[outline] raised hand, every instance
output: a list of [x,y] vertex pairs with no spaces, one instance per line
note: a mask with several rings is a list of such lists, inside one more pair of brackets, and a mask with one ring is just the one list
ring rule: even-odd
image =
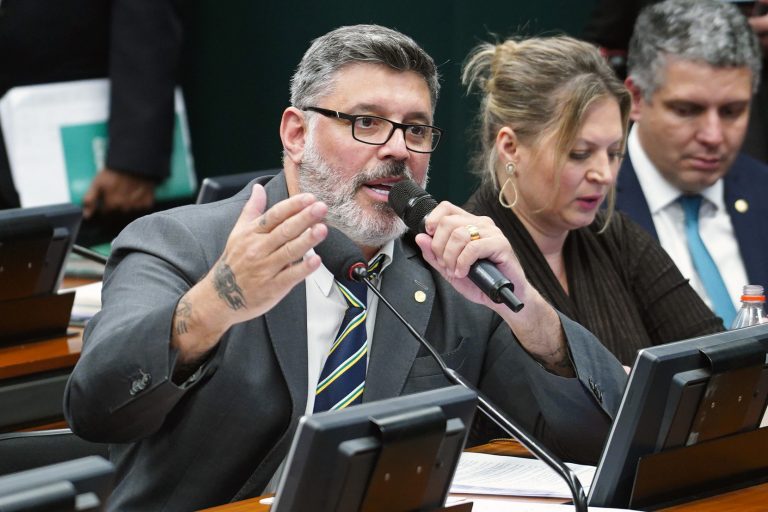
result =
[[231,325],[260,316],[270,310],[296,285],[320,266],[320,258],[316,255],[304,257],[307,252],[327,236],[327,228],[322,222],[327,212],[326,204],[318,201],[310,194],[298,194],[278,203],[264,212],[266,196],[262,185],[255,185],[251,196],[231,232],[222,255],[205,277],[181,298],[173,321],[174,329],[171,344],[179,350],[181,361],[193,361],[209,351]]

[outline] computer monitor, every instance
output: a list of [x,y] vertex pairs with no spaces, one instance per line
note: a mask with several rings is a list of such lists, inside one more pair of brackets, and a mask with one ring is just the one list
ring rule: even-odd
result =
[[259,183],[264,184],[275,175],[282,171],[279,169],[270,169],[259,171],[249,172],[218,176],[205,178],[202,183],[196,199],[196,204],[203,204],[226,199],[233,196],[241,190],[249,183],[256,178],[260,178]]
[[766,408],[768,393],[768,323],[653,347],[641,350],[629,377],[628,384],[605,446],[590,491],[589,506],[629,507],[638,463],[643,457],[673,449],[690,446],[758,428]]
[[98,512],[102,510],[113,488],[114,468],[110,462],[98,456],[92,456],[11,474],[0,477],[0,512],[27,512],[48,510],[60,512]]
[[3,270],[0,274],[0,301],[54,293],[58,288],[63,277],[65,260],[75,242],[82,218],[82,211],[79,206],[71,204],[59,204],[36,207],[10,209],[0,211],[0,266]]
[[332,411],[306,416],[301,419],[279,484],[272,512],[359,512],[373,503],[381,510],[429,510],[443,505],[473,418],[477,400],[475,393],[459,386],[454,386],[360,405],[337,411]]

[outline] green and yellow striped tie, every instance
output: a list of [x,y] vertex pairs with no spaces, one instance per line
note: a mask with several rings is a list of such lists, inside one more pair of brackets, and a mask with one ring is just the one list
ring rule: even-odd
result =
[[[367,312],[366,301],[367,289],[364,283],[347,281],[343,283],[335,282],[347,302],[347,310],[339,330],[332,344],[317,385],[314,407],[314,412],[342,409],[351,405],[361,403],[365,386],[368,346],[366,340],[366,324]],[[380,255],[369,265],[369,273],[377,273],[381,267],[384,255]]]

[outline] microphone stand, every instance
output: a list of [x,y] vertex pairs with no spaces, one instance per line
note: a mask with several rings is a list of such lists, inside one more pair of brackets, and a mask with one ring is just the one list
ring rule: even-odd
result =
[[576,512],[587,512],[587,502],[583,487],[574,472],[547,448],[541,445],[495,405],[476,388],[459,374],[447,366],[441,357],[428,341],[423,338],[402,316],[370,281],[367,276],[367,270],[363,267],[358,267],[350,270],[350,274],[356,281],[362,281],[397,318],[430,354],[450,381],[477,393],[479,404],[478,408],[508,435],[516,439],[539,459],[556,472],[567,484],[571,492]]
[[108,258],[97,252],[83,246],[75,244],[73,244],[72,248],[72,252],[86,259],[105,265],[107,264]]

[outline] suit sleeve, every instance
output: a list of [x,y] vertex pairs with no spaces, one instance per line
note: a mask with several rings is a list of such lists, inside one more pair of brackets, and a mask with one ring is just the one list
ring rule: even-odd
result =
[[480,388],[524,428],[557,454],[570,462],[595,463],[599,457],[613,418],[618,409],[626,380],[626,374],[618,361],[592,334],[578,324],[558,312],[577,378],[566,378],[550,373],[524,351],[518,342],[501,341],[509,332],[503,324],[497,333],[486,358],[488,363]]
[[629,286],[642,315],[642,319],[650,338],[654,345],[662,344],[718,332],[724,330],[722,320],[713,313],[688,283],[667,253],[645,230],[621,213],[617,213],[612,220],[616,224],[610,228],[617,240],[616,255],[622,259],[618,268],[624,269]]
[[[102,294],[103,309],[88,323],[84,336],[83,351],[65,389],[64,412],[70,426],[80,436],[93,441],[130,442],[150,435],[159,429],[174,406],[186,393],[213,373],[217,367],[215,352],[193,377],[180,386],[173,383],[171,377],[175,368],[176,354],[170,347],[171,326],[176,304],[183,294],[201,278],[211,265],[200,244],[194,246],[188,242],[195,239],[184,225],[164,214],[143,218],[130,225],[115,241],[109,267],[106,272]],[[146,233],[164,233],[161,241]]]
[[181,0],[113,0],[111,24],[109,73],[111,81],[109,132],[110,140],[106,166],[119,171],[160,181],[169,175],[174,119],[174,89],[177,79],[182,43],[182,29],[180,9]]

